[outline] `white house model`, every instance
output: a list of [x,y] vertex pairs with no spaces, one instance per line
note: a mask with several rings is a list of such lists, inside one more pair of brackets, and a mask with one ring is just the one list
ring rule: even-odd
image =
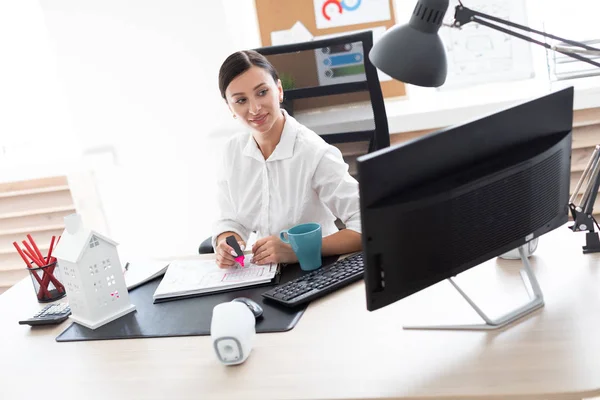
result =
[[72,214],[64,218],[65,224],[65,229],[53,254],[57,259],[61,271],[71,310],[71,320],[91,329],[95,329],[126,314],[135,310],[135,306],[130,303],[129,297],[118,254],[117,243],[91,230],[84,228],[80,214]]

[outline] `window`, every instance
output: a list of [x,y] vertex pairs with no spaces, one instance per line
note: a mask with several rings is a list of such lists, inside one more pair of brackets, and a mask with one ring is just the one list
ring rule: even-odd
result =
[[[568,3],[556,0],[542,1],[529,0],[539,8],[539,12],[543,15],[544,32],[575,41],[600,49],[600,32],[597,19],[600,12],[600,3],[596,0],[578,0]],[[585,62],[570,57],[554,51],[548,51],[547,56],[550,78],[554,80],[560,80],[600,75],[600,68]],[[600,62],[600,55],[580,54],[594,61]],[[546,42],[551,45],[568,46],[560,41],[548,39]]]
[[99,242],[97,237],[94,234],[90,240],[89,247],[91,248],[95,248],[93,247],[99,246]]

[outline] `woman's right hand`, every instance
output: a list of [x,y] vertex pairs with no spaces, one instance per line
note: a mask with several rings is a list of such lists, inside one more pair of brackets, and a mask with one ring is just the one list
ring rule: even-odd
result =
[[[230,268],[236,265],[236,261],[235,260],[236,254],[233,248],[227,244],[224,237],[217,245],[216,252],[216,262],[219,268]],[[242,241],[237,241],[242,251],[244,251],[245,247],[245,243]]]

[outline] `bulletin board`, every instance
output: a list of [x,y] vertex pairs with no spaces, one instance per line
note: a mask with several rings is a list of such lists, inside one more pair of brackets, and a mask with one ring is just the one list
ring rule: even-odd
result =
[[[302,23],[314,37],[344,33],[351,33],[355,31],[383,27],[387,30],[395,24],[393,0],[389,0],[389,13],[390,19],[322,29],[318,29],[315,13],[315,5],[317,0],[255,0],[255,4],[262,45],[264,47],[272,45],[271,38],[271,33],[275,31],[289,30],[298,21]],[[404,83],[393,79],[380,82],[384,98],[404,96],[406,92]],[[355,101],[364,101],[360,93],[352,93],[330,99],[329,104],[333,103],[340,104]],[[347,4],[354,5],[362,1],[356,0],[345,0]],[[279,66],[273,63],[277,69],[290,67],[289,65]],[[294,60],[297,69],[301,60]],[[331,12],[333,18],[336,11],[334,6]],[[362,0],[363,4],[367,4],[366,0]],[[314,66],[314,56],[311,61]],[[290,60],[285,63],[290,65]],[[322,4],[328,0],[322,0]],[[305,86],[310,82],[304,82]],[[311,77],[305,79],[312,79]]]

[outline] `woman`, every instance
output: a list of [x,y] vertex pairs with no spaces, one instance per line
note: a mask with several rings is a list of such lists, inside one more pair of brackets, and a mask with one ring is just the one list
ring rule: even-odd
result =
[[[220,67],[219,86],[222,96],[233,115],[251,130],[235,136],[226,144],[221,166],[218,171],[218,202],[220,214],[213,228],[212,244],[215,249],[217,264],[224,269],[235,265],[234,250],[225,242],[226,236],[235,235],[243,250],[251,232],[256,231],[258,239],[252,247],[252,262],[257,264],[298,262],[290,245],[279,240],[279,232],[301,223],[314,222],[321,224],[323,237],[322,254],[326,256],[348,253],[361,250],[361,231],[358,182],[348,174],[348,167],[337,148],[328,144],[315,133],[298,122],[279,106],[283,100],[283,89],[277,72],[265,57],[254,51],[240,51],[229,56]],[[335,224],[336,216],[347,226],[339,231]]]

